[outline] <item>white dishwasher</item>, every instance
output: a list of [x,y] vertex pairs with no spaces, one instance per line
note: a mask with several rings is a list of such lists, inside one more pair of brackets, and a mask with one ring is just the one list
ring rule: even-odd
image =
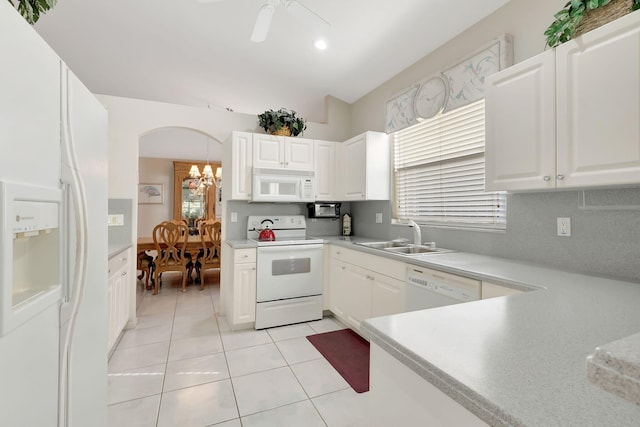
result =
[[481,298],[481,281],[463,277],[452,274],[412,265],[407,265],[406,311],[420,310],[478,300]]

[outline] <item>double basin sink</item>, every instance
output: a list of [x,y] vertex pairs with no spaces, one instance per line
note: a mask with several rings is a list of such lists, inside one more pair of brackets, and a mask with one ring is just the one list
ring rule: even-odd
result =
[[430,246],[410,244],[403,241],[383,241],[379,242],[368,242],[356,243],[358,245],[387,252],[401,255],[412,256],[441,253],[452,252],[454,251],[452,250]]

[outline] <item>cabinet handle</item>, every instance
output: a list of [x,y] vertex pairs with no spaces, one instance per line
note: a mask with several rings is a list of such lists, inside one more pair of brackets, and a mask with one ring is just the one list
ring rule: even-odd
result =
[[123,276],[127,275],[127,272],[125,271],[123,272],[122,272],[121,276]]
[[550,176],[546,175],[548,176],[544,176],[543,179],[545,181],[550,181]]
[[445,281],[446,280],[448,280],[444,277],[436,274],[432,274],[433,277],[437,279]]
[[374,277],[369,275],[368,275],[365,277],[369,280],[374,280]]
[[564,179],[564,175],[560,174],[555,177],[559,180],[563,180]]
[[336,255],[340,255],[342,253],[340,251],[336,251]]
[[123,257],[122,260],[123,262],[127,262],[128,260],[128,258],[127,257]]
[[288,166],[289,162],[285,162],[285,166]]
[[347,268],[345,266],[341,266],[341,270],[345,271],[344,270]]

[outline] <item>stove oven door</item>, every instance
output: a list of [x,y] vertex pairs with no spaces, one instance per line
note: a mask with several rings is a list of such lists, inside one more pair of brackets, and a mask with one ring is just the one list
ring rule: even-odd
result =
[[258,247],[257,252],[257,303],[322,294],[323,244],[302,244],[300,245],[293,245]]

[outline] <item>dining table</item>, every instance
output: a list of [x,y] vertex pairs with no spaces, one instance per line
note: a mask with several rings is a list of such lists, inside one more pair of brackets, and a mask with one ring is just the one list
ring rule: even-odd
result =
[[[137,244],[137,254],[149,250],[156,250],[155,243],[154,245],[153,237],[138,237]],[[202,241],[200,235],[189,235],[187,242],[186,249],[187,251],[191,251],[195,250],[202,249]]]
[[[149,266],[152,262],[147,260],[146,267],[142,263],[144,259],[153,260],[145,251],[156,250],[156,249],[153,237],[138,237],[137,242],[137,257],[138,262],[137,269],[145,271],[147,275],[146,288],[148,291],[153,287],[149,285],[149,280],[152,286],[155,281],[153,277],[153,274]],[[186,251],[189,252],[195,253],[202,249],[202,240],[200,235],[189,235],[187,240]],[[206,237],[207,246],[210,246],[210,240]],[[144,273],[137,277],[141,280],[144,276]]]

